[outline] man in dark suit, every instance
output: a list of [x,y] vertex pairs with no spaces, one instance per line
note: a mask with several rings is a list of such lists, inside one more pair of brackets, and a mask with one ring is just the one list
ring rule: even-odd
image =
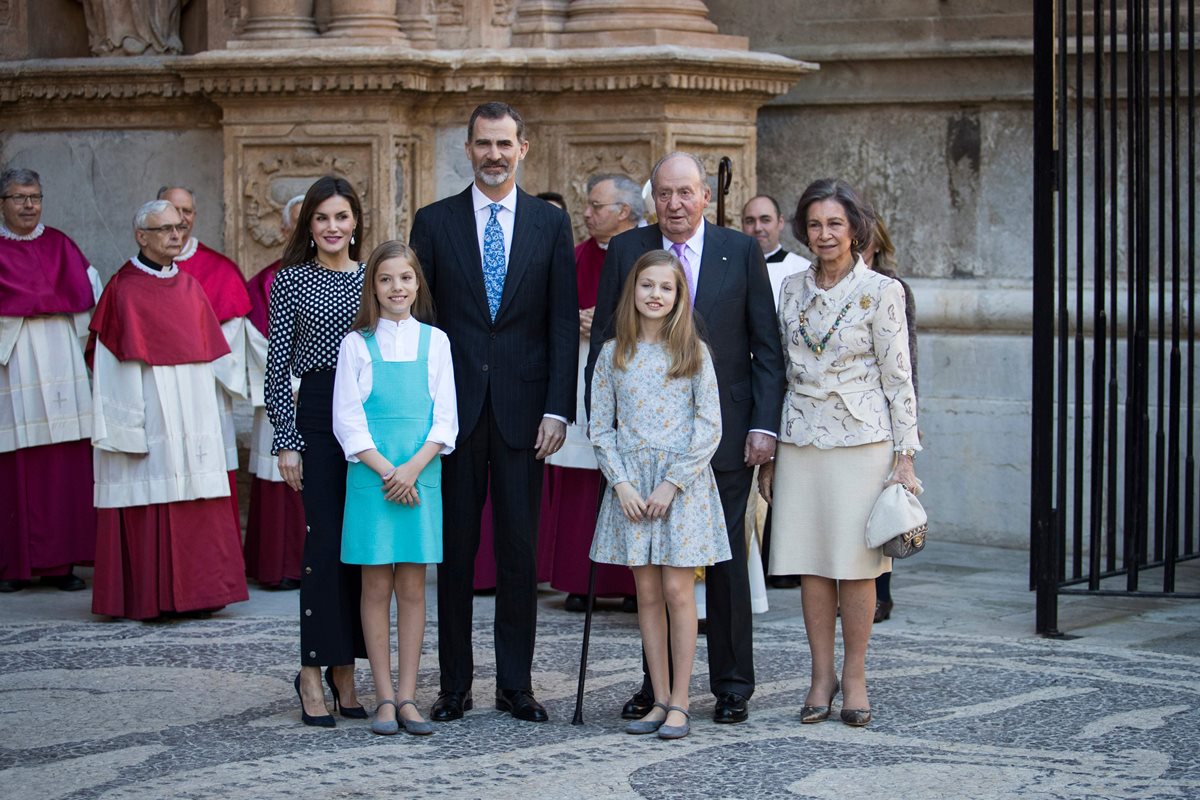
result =
[[[784,360],[767,270],[760,247],[753,238],[726,228],[706,224],[702,215],[711,197],[702,162],[690,153],[671,153],[656,163],[651,179],[658,224],[621,233],[610,241],[602,272],[592,331],[587,375],[589,380],[603,342],[612,336],[611,320],[621,288],[635,261],[648,250],[672,249],[682,262],[693,295],[696,318],[712,350],[719,389],[722,418],[722,440],[711,462],[721,496],[733,559],[706,569],[707,631],[710,687],[717,699],[713,719],[719,723],[738,723],[748,718],[747,701],[754,689],[751,611],[744,520],[754,467],[773,458],[784,394]],[[624,706],[622,717],[639,718],[649,712],[654,700],[647,674],[641,690]]]
[[438,615],[440,692],[430,714],[435,722],[456,719],[472,707],[472,577],[480,535],[480,517],[490,475],[497,569],[495,640],[497,679],[496,707],[526,721],[545,721],[548,715],[533,695],[530,677],[536,630],[536,543],[543,460],[562,446],[567,420],[575,414],[578,325],[573,239],[565,212],[518,189],[515,170],[529,148],[519,112],[504,103],[485,103],[471,114],[466,149],[476,179],[465,191],[418,210],[409,240],[422,264],[437,311],[437,322],[451,342],[460,430],[454,453],[443,459],[444,559],[438,568]]

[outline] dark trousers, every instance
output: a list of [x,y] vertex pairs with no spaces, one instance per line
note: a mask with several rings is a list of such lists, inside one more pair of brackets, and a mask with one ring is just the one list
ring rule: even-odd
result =
[[[715,696],[731,691],[748,698],[753,694],[755,684],[753,664],[752,619],[748,570],[746,556],[745,519],[746,506],[752,484],[753,468],[714,472],[723,507],[732,558],[706,568],[705,585],[706,593],[707,637],[710,689]],[[643,654],[643,691],[653,694]]]
[[334,370],[304,374],[302,379],[296,413],[296,428],[304,439],[306,448],[302,455],[303,475],[303,501],[308,529],[305,537],[300,602],[301,663],[306,666],[346,665],[366,656],[360,613],[361,572],[360,566],[343,564],[340,557],[347,470],[345,456],[332,431],[332,398]]
[[537,606],[536,548],[543,462],[534,459],[535,450],[508,448],[496,425],[489,397],[485,399],[481,415],[472,433],[460,438],[456,451],[443,459],[443,561],[438,567],[438,641],[442,691],[465,692],[471,688],[473,677],[472,633],[473,571],[480,538],[480,517],[490,479],[497,581],[494,638],[498,689],[531,689],[531,668],[535,641]]

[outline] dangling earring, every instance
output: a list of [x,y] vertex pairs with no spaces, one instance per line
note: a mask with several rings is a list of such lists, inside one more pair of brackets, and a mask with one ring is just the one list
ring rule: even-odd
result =
[[859,241],[855,238],[853,239],[852,240],[852,245],[855,249],[859,247]]
[[356,239],[354,234],[352,234],[350,242],[351,245],[354,245],[356,243]]
[[314,248],[316,247],[314,239],[310,238],[310,247]]

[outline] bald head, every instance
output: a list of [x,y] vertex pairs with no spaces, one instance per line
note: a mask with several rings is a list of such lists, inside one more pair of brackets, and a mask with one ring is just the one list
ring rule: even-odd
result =
[[194,195],[190,189],[177,186],[164,186],[159,190],[157,198],[171,203],[179,213],[186,228],[184,235],[184,240],[191,236],[196,214]]

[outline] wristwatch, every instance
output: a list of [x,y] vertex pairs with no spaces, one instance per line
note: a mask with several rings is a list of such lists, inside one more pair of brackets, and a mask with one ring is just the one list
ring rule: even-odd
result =
[[915,459],[916,451],[917,450],[909,448],[907,449],[902,449],[895,452],[899,456],[907,456]]

